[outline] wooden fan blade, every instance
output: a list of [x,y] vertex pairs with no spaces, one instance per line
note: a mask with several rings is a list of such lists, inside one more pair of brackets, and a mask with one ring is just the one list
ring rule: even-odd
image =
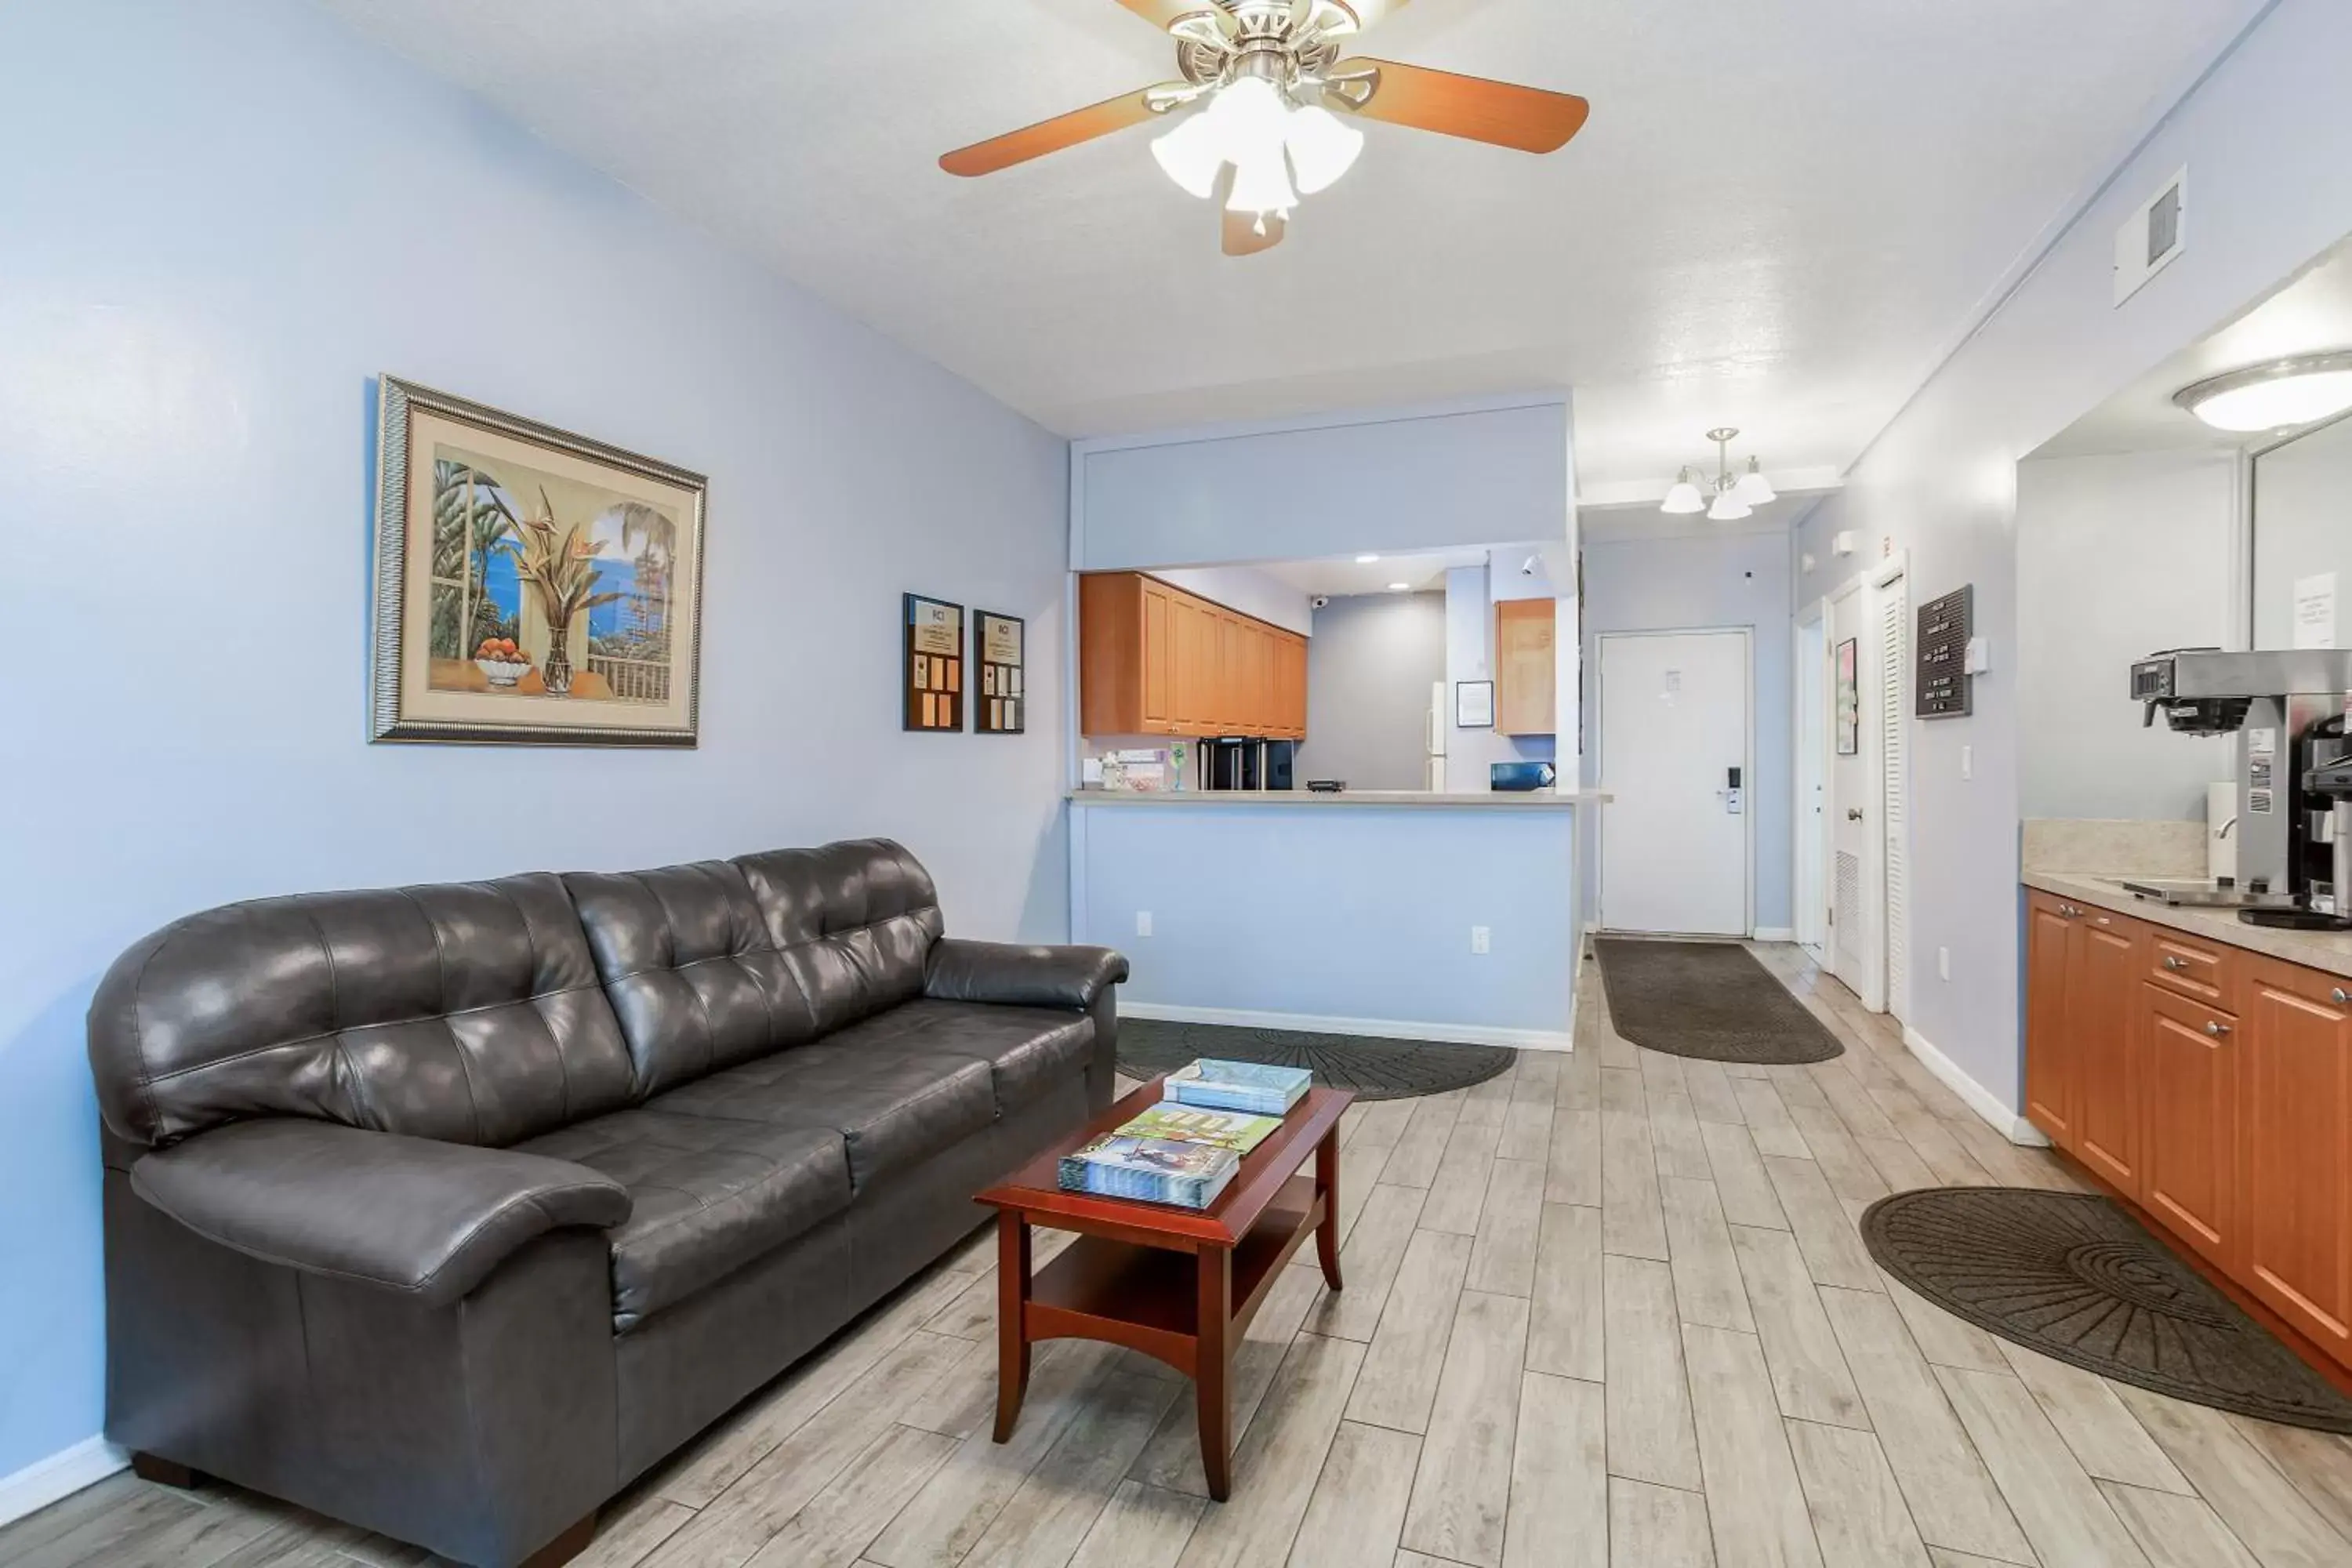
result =
[[945,154],[939,162],[942,170],[967,178],[989,174],[1130,127],[1156,117],[1150,103],[1150,89],[1145,89],[1073,111]]
[[[1555,152],[1583,128],[1591,107],[1581,97],[1384,60],[1353,58],[1340,61],[1331,74],[1338,89],[1326,98],[1338,108],[1354,107],[1362,117],[1537,153]],[[1357,102],[1358,85],[1370,78],[1370,97]]]
[[1264,234],[1257,233],[1258,215],[1227,212],[1223,215],[1223,250],[1228,256],[1240,257],[1260,253],[1280,244],[1285,237],[1287,223],[1280,215],[1270,213],[1263,216]]

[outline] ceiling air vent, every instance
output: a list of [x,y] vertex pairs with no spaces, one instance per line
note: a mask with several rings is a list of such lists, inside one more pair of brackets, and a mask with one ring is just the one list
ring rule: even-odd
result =
[[2167,181],[2157,195],[2137,208],[2116,234],[2115,258],[2115,303],[2119,307],[2181,254],[2186,243],[2186,168]]

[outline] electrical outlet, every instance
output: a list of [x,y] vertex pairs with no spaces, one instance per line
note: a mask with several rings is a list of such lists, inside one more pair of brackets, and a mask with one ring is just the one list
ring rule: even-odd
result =
[[1153,936],[1153,917],[1150,911],[1138,911],[1136,918],[1136,933],[1138,937],[1148,938]]
[[1948,947],[1938,947],[1937,952],[1937,968],[1940,980],[1948,982],[1951,979],[1950,954]]
[[1475,954],[1487,954],[1490,951],[1490,928],[1484,926],[1473,926],[1470,932],[1470,950]]
[[1973,779],[1973,745],[1963,744],[1960,752],[1961,775],[1964,781]]

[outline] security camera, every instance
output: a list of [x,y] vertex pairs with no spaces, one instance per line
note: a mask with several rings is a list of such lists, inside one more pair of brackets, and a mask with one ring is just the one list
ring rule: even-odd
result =
[[1537,574],[1539,568],[1540,559],[1538,555],[1531,554],[1524,560],[1519,569],[1520,575],[1532,577]]
[[1311,607],[1318,610],[1328,606],[1330,601],[1328,595],[1316,595],[1311,599]]

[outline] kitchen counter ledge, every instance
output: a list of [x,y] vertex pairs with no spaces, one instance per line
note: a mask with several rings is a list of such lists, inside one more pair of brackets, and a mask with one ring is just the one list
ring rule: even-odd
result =
[[1605,804],[1613,797],[1601,792],[1429,792],[1353,790],[1327,795],[1305,791],[1212,791],[1128,792],[1079,788],[1066,792],[1066,799],[1078,805],[1152,808],[1271,806],[1318,809],[1357,807],[1538,811],[1570,810],[1580,805]]
[[2169,906],[2126,892],[2120,879],[2076,873],[2026,871],[2021,879],[2028,888],[2132,917],[2150,924],[2182,931],[2221,944],[2257,952],[2332,974],[2352,977],[2352,933],[2298,931],[2241,923],[2234,910]]

